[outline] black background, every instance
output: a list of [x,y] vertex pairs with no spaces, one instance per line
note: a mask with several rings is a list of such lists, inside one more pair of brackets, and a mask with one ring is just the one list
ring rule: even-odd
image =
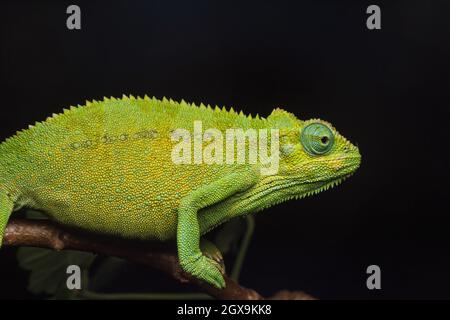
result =
[[[268,296],[281,289],[302,290],[322,299],[373,298],[450,298],[449,211],[449,178],[450,36],[450,1],[312,1],[280,2],[158,1],[106,1],[2,2],[0,12],[0,87],[2,92],[0,104],[0,137],[4,139],[30,124],[70,105],[83,104],[85,100],[125,94],[164,96],[188,101],[230,106],[265,116],[275,107],[283,107],[303,119],[320,117],[333,123],[341,133],[359,146],[363,157],[358,173],[338,187],[313,197],[276,206],[256,216],[256,232],[244,265],[241,283]],[[33,298],[26,290],[27,274],[17,267],[13,249],[5,248],[0,253],[1,286],[0,298]],[[71,31],[66,28],[66,7],[71,4],[79,4],[82,14],[82,30]],[[382,289],[370,291],[366,287],[366,267],[372,264],[380,265],[382,274]],[[366,7],[377,3],[382,9],[382,30],[366,29]],[[131,284],[140,281],[129,274]]]

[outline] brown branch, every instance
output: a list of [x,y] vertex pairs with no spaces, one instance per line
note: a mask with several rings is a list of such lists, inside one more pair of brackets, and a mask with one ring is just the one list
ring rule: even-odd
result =
[[[175,250],[166,246],[159,246],[151,245],[129,241],[119,241],[116,239],[89,234],[78,230],[69,229],[47,220],[12,219],[7,226],[3,241],[4,245],[13,246],[27,246],[47,248],[59,251],[62,250],[77,250],[118,257],[133,262],[148,266],[163,271],[180,282],[193,284],[198,287],[203,291],[218,299],[234,299],[257,300],[263,299],[263,297],[255,291],[241,286],[225,275],[226,287],[225,289],[220,290],[191,276],[183,271],[179,265],[177,255]],[[294,294],[288,297],[299,297]],[[281,298],[276,295],[272,298]]]

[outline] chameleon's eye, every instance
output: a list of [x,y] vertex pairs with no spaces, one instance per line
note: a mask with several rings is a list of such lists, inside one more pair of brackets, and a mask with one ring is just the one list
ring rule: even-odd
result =
[[333,133],[329,127],[323,124],[319,123],[313,123],[306,126],[302,131],[300,139],[303,146],[306,152],[312,155],[322,155],[328,153],[334,145],[334,137]]

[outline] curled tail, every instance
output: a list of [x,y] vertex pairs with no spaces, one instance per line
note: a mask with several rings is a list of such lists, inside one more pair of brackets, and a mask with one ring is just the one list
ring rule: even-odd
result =
[[13,200],[8,195],[7,191],[0,187],[0,247],[2,246],[5,229],[8,222],[10,216],[13,210],[14,204]]

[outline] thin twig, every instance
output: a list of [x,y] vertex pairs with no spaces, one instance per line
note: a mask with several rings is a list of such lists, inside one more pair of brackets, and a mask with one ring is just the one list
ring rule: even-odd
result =
[[66,228],[48,220],[13,219],[8,223],[2,243],[7,246],[28,246],[46,248],[56,250],[75,250],[113,256],[161,270],[180,282],[197,286],[202,291],[218,299],[260,300],[264,298],[254,290],[243,287],[225,275],[226,289],[219,290],[205,282],[199,280],[184,272],[179,265],[176,250],[167,246],[156,246],[133,241],[127,241],[90,234],[82,231]]
[[9,246],[28,246],[46,248],[57,250],[74,250],[83,251],[119,257],[129,261],[141,264],[155,268],[167,273],[174,278],[183,283],[191,283],[201,288],[201,290],[218,299],[263,299],[260,295],[253,290],[242,287],[225,275],[226,288],[222,290],[217,289],[208,284],[197,279],[184,272],[179,265],[176,252],[170,251],[166,249],[162,250],[153,246],[145,246],[139,243],[128,241],[119,241],[109,238],[96,236],[79,231],[65,228],[47,220],[12,219],[7,226],[4,237],[3,244]]

